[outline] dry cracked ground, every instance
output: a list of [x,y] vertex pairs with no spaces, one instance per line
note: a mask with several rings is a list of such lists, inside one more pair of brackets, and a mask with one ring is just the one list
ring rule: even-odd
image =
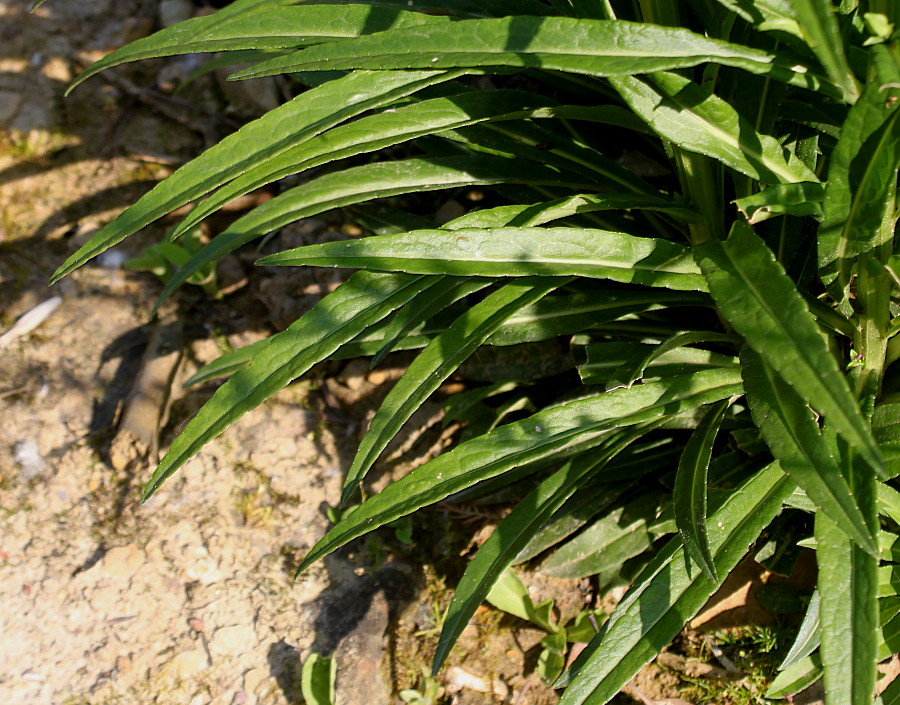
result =
[[[211,74],[176,96],[171,89],[197,65],[195,58],[155,61],[107,72],[63,98],[64,87],[80,70],[115,48],[171,23],[220,6],[192,0],[51,0],[30,14],[30,0],[0,0],[0,699],[7,705],[102,705],[116,703],[267,705],[302,702],[299,665],[311,653],[336,654],[340,705],[399,703],[398,690],[419,686],[436,642],[435,623],[463,563],[454,557],[470,553],[496,515],[442,506],[416,524],[418,545],[410,551],[392,532],[348,548],[294,580],[296,561],[328,528],[325,508],[338,497],[343,474],[367,417],[401,366],[371,372],[362,360],[325,365],[311,379],[292,385],[203,450],[143,507],[136,502],[157,453],[212,392],[214,383],[183,392],[181,383],[202,364],[284,326],[340,282],[340,272],[251,272],[255,251],[230,257],[219,268],[220,301],[188,288],[154,320],[149,314],[159,283],[122,265],[162,237],[166,222],[109,252],[52,288],[45,284],[53,270],[96,230],[191,156],[291,94],[278,80],[236,86]],[[544,705],[558,699],[534,674],[541,633],[484,608],[464,634],[441,681],[444,703]],[[443,447],[439,404],[426,405],[395,452],[394,474]],[[676,697],[685,659],[673,654],[668,666],[651,666],[636,679],[629,703]],[[272,246],[288,247],[340,236],[349,226],[338,213],[286,229]],[[574,613],[595,597],[583,583],[534,579],[535,599],[554,595],[562,612]],[[759,579],[752,570],[734,581],[732,603],[746,607],[746,588]],[[392,478],[390,468],[370,489],[377,490]],[[230,217],[252,203],[235,203]]]

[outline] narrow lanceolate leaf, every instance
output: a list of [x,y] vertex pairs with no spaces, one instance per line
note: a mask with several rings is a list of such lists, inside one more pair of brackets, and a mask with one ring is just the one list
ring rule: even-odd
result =
[[821,277],[846,314],[852,311],[849,302],[849,284],[853,266],[858,256],[882,243],[884,237],[883,224],[887,198],[890,193],[900,159],[900,122],[897,117],[900,94],[900,70],[885,46],[871,47],[875,80],[868,83],[861,97],[850,111],[841,129],[840,138],[831,156],[823,208],[823,218],[818,237],[819,268]]
[[261,50],[296,49],[305,45],[351,38],[385,29],[450,22],[449,18],[364,5],[291,7],[296,0],[265,3],[244,3],[238,9],[233,6],[212,15],[190,19],[128,44],[94,63],[71,84],[68,91],[102,70],[125,63],[143,59],[184,54],[243,50],[248,49]]
[[824,670],[827,703],[866,703],[872,701],[876,676],[876,658],[879,629],[877,602],[877,560],[857,547],[825,514],[816,515],[816,553],[818,565],[818,585],[822,600],[821,619],[821,642],[820,652]]
[[199,411],[173,443],[144,490],[143,500],[148,499],[161,484],[206,444],[239,419],[358,334],[413,298],[418,293],[435,282],[429,278],[410,275],[390,275],[362,272],[357,274],[319,302],[309,312],[283,332],[271,338],[251,363],[237,372]]
[[346,502],[393,437],[421,404],[514,312],[538,300],[554,289],[566,283],[563,278],[526,278],[511,283],[492,293],[467,311],[427,346],[416,358],[382,403],[361,443],[345,480],[342,502]]
[[653,542],[648,526],[658,512],[659,496],[652,493],[647,493],[623,507],[618,507],[595,521],[583,531],[562,545],[554,549],[549,558],[539,566],[539,573],[553,577],[575,579],[596,575],[601,590],[617,577],[625,561],[650,551]]
[[757,193],[733,201],[750,225],[756,224],[780,215],[809,216],[819,219],[823,216],[822,203],[825,192],[825,185],[821,183],[804,182],[798,183],[772,185]]
[[709,306],[709,299],[706,295],[694,292],[652,290],[648,291],[607,291],[551,296],[523,308],[509,317],[487,341],[491,345],[509,345],[546,339],[560,335],[569,335],[600,326],[633,313],[683,306]]
[[635,22],[514,16],[500,19],[470,20],[438,26],[393,30],[354,40],[352,46],[339,43],[311,48],[252,67],[235,75],[240,78],[307,70],[428,68],[501,66],[532,67],[598,76],[628,75],[688,67],[707,62],[714,62],[737,67],[808,87],[819,87],[820,83],[807,69],[763,51],[702,36],[684,29]]
[[731,10],[753,25],[760,31],[776,31],[785,32],[798,37],[803,36],[794,10],[789,0],[718,0],[718,2]]
[[[285,192],[261,205],[235,222],[206,245],[172,277],[160,297],[161,301],[188,279],[194,272],[243,245],[301,218],[312,216],[331,209],[401,194],[466,186],[511,183],[535,185],[551,184],[585,188],[586,179],[535,164],[524,164],[498,157],[480,156],[415,159],[369,164],[326,175]],[[474,274],[467,270],[464,275]]]
[[817,589],[812,595],[803,620],[791,648],[779,666],[779,671],[784,671],[810,655],[820,645],[820,609],[821,601],[820,594]]
[[[478,0],[363,0],[362,4],[397,8],[432,14],[449,15],[465,18],[505,17],[509,15],[552,16],[560,13],[540,0],[492,0],[488,3]],[[319,5],[337,5],[346,4],[350,0],[297,0],[301,2]]]
[[732,367],[738,364],[736,357],[689,347],[679,347],[657,354],[660,346],[644,343],[612,342],[589,344],[586,349],[588,361],[577,369],[584,384],[605,384],[608,389],[626,386],[614,381],[615,377],[621,380],[621,370],[642,366],[641,375],[661,377],[684,373],[692,369],[711,367]]
[[608,444],[569,462],[542,482],[518,503],[478,550],[460,580],[446,616],[433,662],[433,672],[437,672],[443,664],[457,639],[478,607],[487,596],[496,580],[513,562],[518,554],[539,531],[552,515],[590,479],[604,468],[606,463],[624,447],[649,429],[640,428],[633,431],[614,435]]
[[496,90],[487,92],[466,92],[455,95],[424,100],[364,117],[348,124],[336,126],[324,134],[315,136],[246,170],[191,211],[175,230],[176,235],[192,230],[206,217],[234,199],[280,179],[331,162],[380,150],[424,136],[490,121],[503,121],[534,117],[553,117],[558,109],[555,102],[526,91],[512,90]]
[[581,194],[547,202],[528,205],[505,205],[471,212],[443,225],[442,229],[487,228],[510,226],[524,227],[542,225],[546,223],[584,213],[612,210],[647,210],[663,212],[685,221],[692,221],[700,216],[685,203],[647,194],[633,193],[606,193],[604,194]]
[[860,452],[877,473],[884,474],[880,454],[852,393],[802,297],[763,241],[742,223],[736,223],[726,242],[707,242],[695,248],[695,256],[706,277],[712,294],[722,313],[749,344],[803,399],[826,417],[829,424]]
[[[638,577],[601,632],[571,667],[571,681],[559,705],[601,705],[607,702],[680,631],[687,620],[697,613],[720,585],[691,565],[684,553],[680,539],[674,539],[663,548]],[[792,493],[793,485],[777,465],[771,465],[753,476],[731,494],[709,518],[709,544],[718,575],[726,576],[745,554],[747,549],[780,510],[784,499]]]
[[626,77],[612,79],[613,84],[632,109],[639,115],[658,133],[685,150],[706,155],[755,179],[768,183],[817,182],[817,177],[797,156],[785,150],[776,138],[758,133],[751,123],[742,117],[725,101],[689,79],[673,73],[659,73],[646,78]]
[[50,281],[56,281],[130,235],[174,210],[203,196],[247,170],[344,121],[371,109],[387,104],[427,86],[454,78],[460,74],[434,71],[393,73],[385,72],[358,72],[312,89],[245,126],[176,171],[98,232],[61,266]]
[[900,679],[895,678],[875,701],[875,705],[900,705]]
[[783,698],[791,696],[804,690],[821,678],[823,671],[821,659],[818,653],[814,653],[789,666],[775,678],[765,694],[765,698]]
[[860,93],[844,52],[844,45],[841,31],[834,13],[834,5],[832,0],[791,0],[802,35],[826,70],[831,80],[843,90],[845,101],[853,103]]
[[370,365],[375,367],[391,352],[400,341],[429,319],[461,299],[490,285],[493,280],[473,277],[440,277],[438,282],[399,311],[394,314],[389,321],[391,331],[386,331],[383,345],[372,358]]
[[[713,342],[724,343],[740,343],[739,339],[734,336],[717,332],[699,330],[680,333],[674,335],[663,341],[659,345],[653,346],[646,353],[643,344],[635,348],[637,352],[634,357],[623,364],[610,378],[607,383],[607,388],[614,388],[618,386],[630,386],[636,381],[642,378],[646,369],[656,360],[679,348],[696,344]],[[685,359],[691,359],[692,351],[684,351]],[[707,351],[695,351],[701,353]]]
[[747,398],[753,418],[772,452],[784,470],[807,495],[845,534],[859,546],[873,555],[878,555],[876,540],[869,529],[850,488],[818,427],[812,412],[803,400],[774,370],[770,364],[750,349],[745,349],[741,356]]
[[568,228],[509,228],[492,229],[430,230],[303,247],[269,256],[257,261],[262,265],[300,265],[356,267],[380,270],[438,274],[463,274],[489,276],[524,276],[533,275],[566,276],[574,275],[683,290],[705,290],[704,282],[688,251],[679,245],[666,241],[601,230]]
[[713,582],[718,582],[715,564],[709,546],[706,523],[707,499],[707,474],[713,446],[729,403],[725,399],[711,408],[697,427],[686,445],[680,460],[673,490],[673,502],[676,525],[686,549],[691,557]]
[[570,402],[548,409],[521,421],[510,423],[469,441],[421,466],[364,503],[346,519],[333,528],[308,554],[298,570],[302,571],[313,562],[359,536],[482,481],[523,465],[550,460],[560,460],[596,446],[614,429],[648,422],[742,393],[735,370],[709,370]]
[[250,362],[268,343],[270,339],[267,338],[245,346],[230,351],[222,355],[213,361],[205,365],[184,382],[183,386],[188,387],[206,382],[220,377],[229,376]]

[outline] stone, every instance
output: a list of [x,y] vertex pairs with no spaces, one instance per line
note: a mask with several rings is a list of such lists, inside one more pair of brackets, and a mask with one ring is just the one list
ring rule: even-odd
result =
[[22,103],[23,97],[20,93],[6,90],[0,90],[0,121],[7,121],[13,118]]
[[192,649],[180,653],[170,660],[165,667],[167,672],[176,677],[181,679],[188,678],[204,670],[210,666],[209,660],[205,651],[201,649]]
[[214,653],[229,655],[249,651],[256,642],[255,630],[247,625],[232,625],[217,629],[210,640],[210,650]]
[[204,548],[200,547],[196,547],[193,551],[194,557],[186,571],[186,575],[190,581],[198,581],[202,584],[207,585],[217,582],[223,578],[223,573],[217,562],[212,558]]
[[100,563],[100,568],[103,573],[111,577],[127,579],[132,578],[145,563],[145,555],[135,544],[130,544],[113,548],[107,551]]
[[267,677],[265,672],[262,669],[249,669],[244,675],[243,682],[243,690],[248,693],[252,694],[256,692],[261,683],[265,681]]

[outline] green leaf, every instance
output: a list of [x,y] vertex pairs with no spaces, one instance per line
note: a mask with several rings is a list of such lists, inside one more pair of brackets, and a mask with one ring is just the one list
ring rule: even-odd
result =
[[875,705],[900,705],[900,679],[895,678],[875,701]]
[[871,421],[873,436],[878,444],[884,458],[888,477],[893,478],[900,475],[900,403],[890,403],[876,406]]
[[747,398],[753,418],[772,452],[784,470],[815,504],[822,511],[853,541],[874,556],[878,555],[875,538],[869,529],[850,488],[819,429],[812,412],[800,396],[757,354],[746,347],[741,356]]
[[234,78],[246,78],[307,70],[390,69],[504,66],[541,68],[595,76],[614,76],[690,67],[710,61],[772,76],[782,80],[810,87],[820,87],[820,83],[807,69],[763,51],[702,36],[684,29],[635,22],[513,16],[500,19],[468,20],[450,24],[389,31],[357,39],[345,47],[340,43],[314,47],[255,66],[235,74]]
[[428,71],[424,72],[359,72],[312,89],[245,126],[176,171],[98,232],[62,265],[52,277],[51,282],[56,281],[130,235],[176,209],[201,197],[256,165],[271,159],[298,144],[368,110],[387,104],[427,86],[454,78],[458,73]]
[[734,12],[761,31],[780,31],[802,38],[802,34],[797,17],[791,5],[790,0],[718,0],[718,2]]
[[370,367],[375,367],[396,347],[400,340],[406,337],[421,324],[459,300],[486,287],[492,282],[488,279],[449,277],[440,277],[440,281],[419,295],[411,302],[393,315],[390,320],[392,333],[371,360]]
[[514,507],[477,551],[460,580],[446,616],[433,662],[433,674],[441,668],[456,641],[479,606],[519,553],[550,517],[592,477],[602,470],[611,457],[647,429],[642,429],[636,433],[617,434],[601,448],[570,461],[543,481]]
[[868,463],[882,476],[884,471],[879,452],[846,381],[808,309],[806,303],[765,244],[746,225],[737,222],[726,242],[707,242],[695,248],[695,256],[707,279],[712,295],[726,319],[749,344],[801,397],[826,416],[828,423],[861,452]]
[[366,434],[363,438],[346,478],[341,501],[345,503],[385,448],[403,425],[421,405],[511,314],[541,298],[566,282],[559,278],[525,278],[508,284],[492,293],[468,310],[426,347],[416,358],[388,395],[376,413]]
[[[630,386],[636,381],[642,378],[646,370],[656,360],[663,357],[668,353],[682,347],[705,342],[735,343],[740,341],[734,336],[711,331],[689,331],[672,336],[655,346],[648,352],[644,353],[643,346],[635,349],[640,351],[630,360],[622,364],[607,382],[607,388],[614,388],[620,386]],[[697,351],[700,355],[689,351],[680,354],[680,358],[685,360],[703,358],[702,353],[707,351]],[[669,362],[673,362],[677,356],[669,356]]]
[[553,16],[559,13],[539,0],[492,0],[488,3],[478,0],[414,0],[411,6],[409,0],[299,0],[300,2],[319,5],[338,5],[355,2],[371,6],[379,6],[406,9],[413,8],[418,12],[433,14],[449,14],[455,16],[469,18],[501,17],[511,15]]
[[833,82],[842,88],[846,102],[853,103],[859,95],[859,89],[844,53],[844,44],[839,25],[834,15],[834,5],[832,0],[790,0],[795,12],[798,24],[804,38],[826,70]]
[[896,100],[900,97],[900,70],[885,46],[872,47],[874,79],[868,83],[861,97],[850,111],[841,129],[841,136],[831,156],[823,208],[823,218],[818,237],[819,274],[845,315],[853,312],[849,302],[849,283],[853,266],[858,256],[881,244],[887,234],[883,232],[885,210],[900,159],[900,125]]
[[547,409],[521,421],[510,423],[469,441],[417,468],[367,501],[347,519],[329,531],[306,556],[298,571],[302,571],[315,561],[357,537],[484,480],[494,477],[514,468],[551,459],[560,460],[584,451],[602,442],[611,430],[650,421],[742,393],[736,370],[708,370],[569,402]]
[[715,565],[709,548],[706,524],[707,500],[707,474],[713,446],[729,403],[724,400],[711,408],[704,417],[685,446],[677,471],[673,491],[673,503],[678,531],[690,556],[712,581],[718,582]]
[[222,355],[210,363],[205,365],[183,383],[184,388],[204,383],[220,377],[229,376],[246,365],[269,343],[271,339],[267,338],[228,352]]
[[569,276],[574,275],[683,290],[703,290],[704,282],[686,249],[671,242],[601,230],[568,228],[509,228],[492,229],[430,230],[303,247],[266,257],[257,262],[262,265],[299,265],[357,267],[380,270],[436,274],[458,274],[488,276]]
[[251,49],[260,50],[296,49],[305,45],[351,38],[391,28],[396,29],[421,25],[447,23],[451,19],[392,9],[354,5],[330,7],[316,5],[293,7],[295,0],[282,0],[277,2],[237,3],[214,14],[187,20],[130,43],[94,63],[72,82],[67,93],[87,79],[108,68],[137,60],[191,53],[202,53]]
[[545,614],[546,610],[541,609],[542,605],[535,605],[531,599],[525,586],[512,570],[507,569],[500,577],[495,580],[486,598],[494,607],[525,620],[533,623],[549,632],[554,633],[558,630],[557,626],[549,621]]
[[271,338],[250,364],[238,371],[201,409],[174,441],[144,490],[142,501],[146,501],[162,483],[206,444],[245,414],[260,404],[359,333],[411,299],[434,282],[428,278],[405,275],[388,275],[359,272],[320,302],[285,331]]
[[335,705],[335,688],[337,664],[333,658],[324,657],[312,652],[303,663],[301,675],[301,689],[305,703],[309,705]]
[[535,533],[515,557],[513,564],[519,564],[532,558],[569,537],[590,521],[594,516],[603,511],[625,491],[631,484],[621,483],[595,483],[580,487],[578,492],[569,498]]
[[[593,328],[599,328],[604,324],[638,312],[651,311],[669,307],[707,305],[710,298],[700,293],[662,290],[643,291],[635,290],[626,293],[621,291],[601,291],[563,295],[551,295],[514,313],[487,341],[489,345],[509,345],[546,339],[560,335],[569,335]],[[728,356],[719,356],[724,359]]]
[[872,702],[876,677],[876,657],[879,629],[877,606],[878,579],[876,574],[877,560],[859,548],[825,515],[821,513],[816,515],[816,554],[819,567],[818,582],[822,603],[820,622],[821,643],[820,652],[824,669],[825,688],[829,702],[848,703]]
[[[718,587],[718,583],[710,580],[703,572],[690,567],[679,537],[669,542],[645,568],[599,634],[570,668],[571,681],[559,705],[599,705],[607,702],[680,631],[683,626],[706,602]],[[747,546],[755,540],[780,509],[784,500],[792,491],[792,484],[776,465],[771,465],[753,476],[732,493],[709,518],[709,544],[718,575],[726,576],[746,553]]]
[[301,218],[313,216],[331,209],[401,194],[483,184],[512,183],[570,185],[583,188],[585,184],[583,179],[535,164],[521,164],[503,158],[483,156],[426,159],[422,158],[364,165],[329,174],[291,189],[264,203],[236,221],[211,241],[175,274],[160,296],[161,302],[198,269],[252,241]]
[[618,507],[597,520],[583,531],[553,551],[549,558],[541,564],[538,570],[541,574],[559,578],[574,579],[597,575],[601,589],[605,588],[617,575],[626,560],[650,551],[653,542],[647,526],[657,513],[659,497],[653,494],[645,494],[624,507]]
[[766,698],[776,699],[794,695],[805,689],[820,679],[824,670],[818,653],[813,653],[790,666],[780,673],[772,682],[765,694]]
[[751,226],[780,215],[790,215],[798,217],[811,216],[820,220],[823,215],[822,204],[826,187],[820,183],[802,182],[801,183],[779,184],[772,185],[757,193],[733,201]]
[[471,212],[443,225],[443,229],[455,230],[469,228],[493,228],[507,226],[525,227],[541,225],[578,214],[610,210],[629,210],[634,209],[659,211],[687,221],[695,220],[699,216],[695,211],[685,204],[662,197],[638,193],[605,193],[603,194],[582,194],[530,205],[510,205]]
[[[807,657],[820,646],[820,610],[821,600],[819,591],[814,591],[795,639],[788,653],[778,667],[778,671],[785,671]],[[775,697],[770,694],[766,697]]]
[[545,636],[541,641],[542,650],[538,658],[538,673],[545,682],[552,683],[559,677],[565,666],[566,657],[567,639],[565,629],[559,630],[561,631]]
[[213,194],[189,213],[176,229],[176,234],[194,228],[206,217],[234,199],[288,176],[335,161],[387,148],[420,137],[489,121],[506,121],[529,117],[551,117],[566,109],[551,99],[528,92],[515,90],[495,90],[487,92],[473,91],[419,101],[404,106],[388,108],[382,112],[360,118],[352,123],[336,126],[324,134],[314,136],[246,170]]
[[621,381],[623,369],[635,369],[642,365],[641,376],[664,377],[683,373],[694,369],[708,367],[732,367],[738,363],[735,357],[690,347],[678,347],[656,355],[659,345],[643,343],[612,342],[589,344],[586,348],[587,362],[577,368],[584,384],[603,384],[610,388],[617,388],[624,385],[612,382],[614,376]]
[[700,85],[678,74],[661,72],[645,78],[629,77],[611,79],[613,84],[632,109],[639,115],[659,134],[685,150],[709,156],[750,177],[768,183],[817,182],[817,177],[796,155],[784,149],[775,138],[758,133],[752,124],[738,114],[728,103]]

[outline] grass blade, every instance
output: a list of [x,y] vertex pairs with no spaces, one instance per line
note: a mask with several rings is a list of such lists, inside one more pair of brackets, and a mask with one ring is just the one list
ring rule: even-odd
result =
[[859,451],[878,474],[884,474],[880,453],[843,375],[840,371],[802,297],[763,241],[742,223],[736,223],[727,242],[707,242],[695,248],[695,256],[706,277],[712,294],[722,313],[749,344],[801,397],[826,416],[830,424]]
[[250,364],[240,370],[206,403],[175,440],[145,488],[141,501],[146,501],[162,483],[207,443],[244,415],[347,342],[434,283],[430,278],[406,275],[390,275],[362,272],[356,274],[332,293],[321,300],[308,312],[285,331],[271,338]]
[[257,261],[262,265],[300,265],[357,267],[381,270],[436,274],[459,274],[489,276],[567,276],[574,275],[690,291],[706,289],[704,281],[685,248],[662,239],[641,238],[621,233],[601,230],[566,228],[509,228],[492,229],[430,230],[303,247],[269,256]]
[[347,473],[341,500],[345,503],[393,437],[421,404],[513,313],[525,306],[533,303],[566,282],[560,278],[526,278],[511,283],[492,293],[468,310],[430,343],[416,358],[388,395],[376,413]]
[[676,525],[686,549],[691,557],[713,582],[718,582],[715,564],[709,546],[706,523],[707,501],[707,475],[713,446],[729,403],[725,400],[711,407],[697,427],[685,447],[677,471],[673,491],[673,503]]

